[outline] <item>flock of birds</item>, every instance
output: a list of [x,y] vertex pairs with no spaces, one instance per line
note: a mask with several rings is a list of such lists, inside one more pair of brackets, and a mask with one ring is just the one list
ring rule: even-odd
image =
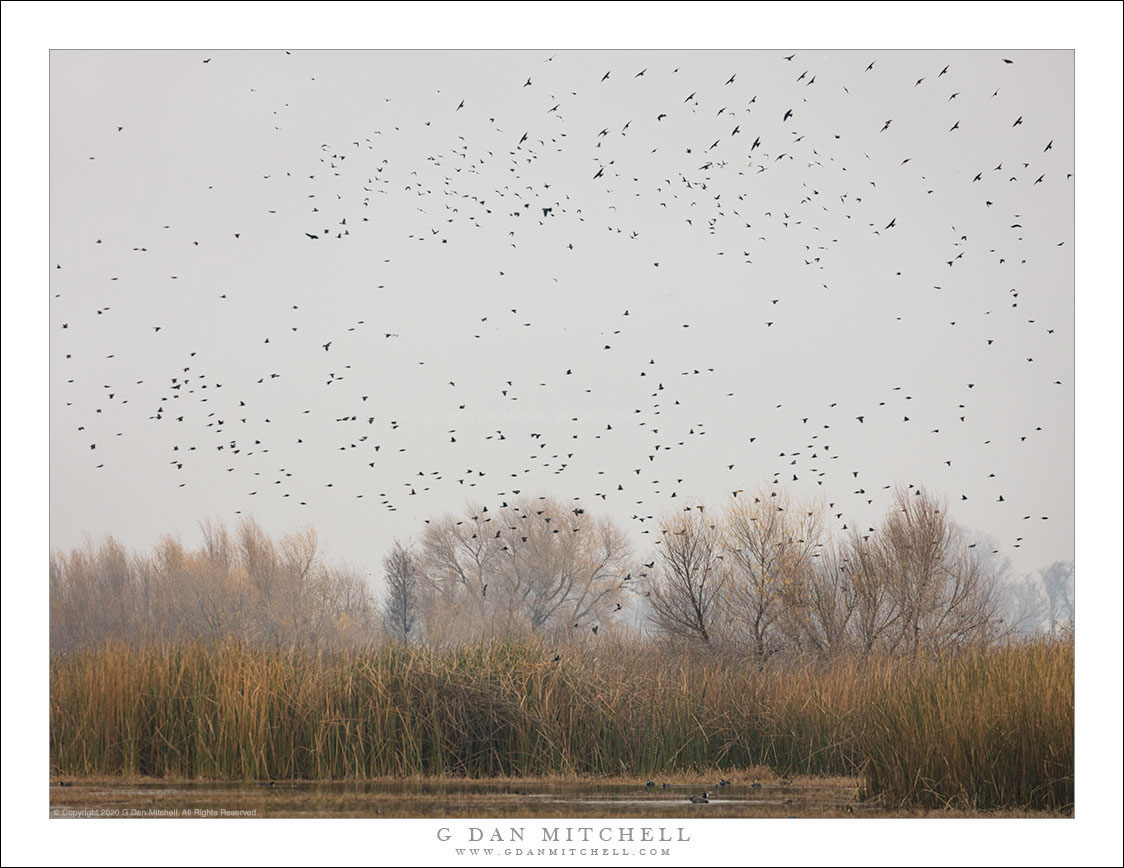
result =
[[[1018,510],[1000,472],[984,466],[988,446],[1007,452],[1069,422],[1064,416],[986,415],[1013,385],[987,368],[963,377],[957,356],[1027,366],[1016,385],[1058,408],[1071,398],[1067,351],[1051,347],[1071,326],[1040,319],[1035,257],[1061,256],[1069,235],[1025,243],[1030,201],[1038,213],[1071,198],[1072,169],[1058,159],[1067,130],[1040,132],[1034,104],[1011,106],[1003,97],[1020,61],[998,55],[958,71],[964,57],[911,56],[916,80],[888,82],[883,71],[902,59],[760,52],[750,73],[736,53],[720,57],[729,74],[705,79],[692,55],[656,54],[642,64],[621,53],[599,72],[567,55],[546,55],[481,92],[443,92],[473,82],[450,61],[442,85],[400,107],[393,81],[368,88],[363,115],[332,126],[355,133],[311,147],[299,102],[315,103],[317,56],[285,51],[266,86],[226,54],[197,57],[187,76],[222,76],[259,110],[245,122],[285,142],[201,229],[181,229],[171,195],[162,221],[134,237],[91,219],[73,242],[54,245],[52,304],[56,446],[76,446],[111,491],[119,473],[139,473],[165,497],[178,489],[212,489],[212,510],[228,515],[275,514],[324,526],[374,500],[382,514],[402,513],[414,526],[469,499],[498,506],[527,493],[558,492],[580,513],[592,502],[651,534],[662,512],[701,493],[745,498],[791,486],[822,494],[839,531],[871,527],[900,471],[849,458],[865,449],[912,452],[923,468],[910,484]],[[943,172],[937,154],[956,150],[980,116],[1002,119],[975,172]],[[231,262],[266,269],[270,279],[223,278]],[[122,148],[141,118],[106,118]],[[982,439],[957,433],[977,417],[1001,426]],[[849,329],[864,337],[847,357],[834,356]],[[1049,520],[1038,503],[1018,511],[1027,524]],[[87,156],[91,170],[112,158],[112,143]],[[303,261],[308,271],[283,287],[272,283]],[[162,466],[148,466],[148,443],[163,451]],[[865,341],[881,332],[894,355]],[[521,54],[496,65],[504,71],[528,59]],[[1030,530],[1001,542],[1019,548]],[[279,165],[294,152],[304,164]]]

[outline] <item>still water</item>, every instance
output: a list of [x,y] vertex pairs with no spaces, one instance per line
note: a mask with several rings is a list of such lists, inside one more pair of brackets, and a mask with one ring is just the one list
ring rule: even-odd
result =
[[54,779],[50,791],[50,816],[61,818],[120,818],[447,817],[848,817],[881,813],[861,801],[858,781],[850,778],[804,778],[793,780],[736,781],[720,787],[716,781],[677,783],[569,779],[530,778],[495,780],[423,779],[353,781],[185,782]]

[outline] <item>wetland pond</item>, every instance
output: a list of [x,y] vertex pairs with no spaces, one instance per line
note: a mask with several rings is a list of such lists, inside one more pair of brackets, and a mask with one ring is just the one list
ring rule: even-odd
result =
[[887,816],[891,813],[860,801],[860,782],[855,778],[819,777],[788,780],[735,781],[721,786],[715,781],[644,783],[629,779],[568,778],[480,779],[424,778],[332,781],[208,782],[150,779],[52,778],[50,792],[50,816],[60,818],[197,818],[404,817],[423,818],[468,817],[506,818],[539,817],[611,818],[624,817],[715,818],[750,818]]

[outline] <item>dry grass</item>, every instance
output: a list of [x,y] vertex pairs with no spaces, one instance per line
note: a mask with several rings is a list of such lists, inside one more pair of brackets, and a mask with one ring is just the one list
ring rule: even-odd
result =
[[447,775],[472,778],[558,776],[694,777],[706,770],[769,768],[780,774],[863,776],[867,794],[886,804],[965,809],[1007,807],[1071,810],[1073,799],[1073,642],[1036,643],[911,661],[888,657],[760,668],[746,660],[684,651],[676,655],[639,642],[609,641],[563,651],[521,641],[471,645],[450,649],[409,649],[388,645],[334,653],[264,649],[231,643],[100,647],[54,658],[51,665],[51,754],[53,775],[133,775],[236,780],[315,780]]
[[936,807],[987,809],[1018,805],[1072,811],[1074,796],[1074,651],[1073,642],[1043,642],[986,650],[969,650],[952,659],[926,659],[907,668],[883,667],[872,671],[876,701],[869,710],[867,724],[858,732],[857,747],[864,758],[864,774],[869,792],[900,803]]

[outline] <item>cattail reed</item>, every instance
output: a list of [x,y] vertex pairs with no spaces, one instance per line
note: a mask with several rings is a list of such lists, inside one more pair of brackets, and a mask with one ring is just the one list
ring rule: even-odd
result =
[[51,663],[51,759],[54,774],[129,774],[227,779],[329,779],[448,774],[468,776],[578,774],[647,776],[705,769],[768,765],[782,774],[860,775],[868,796],[902,805],[1073,808],[1073,641],[1044,641],[917,658],[882,656],[762,665],[753,659],[686,648],[676,651],[635,640],[609,639],[562,649],[523,639],[439,648],[384,644],[349,650],[272,649],[236,643],[105,644],[54,657]]

